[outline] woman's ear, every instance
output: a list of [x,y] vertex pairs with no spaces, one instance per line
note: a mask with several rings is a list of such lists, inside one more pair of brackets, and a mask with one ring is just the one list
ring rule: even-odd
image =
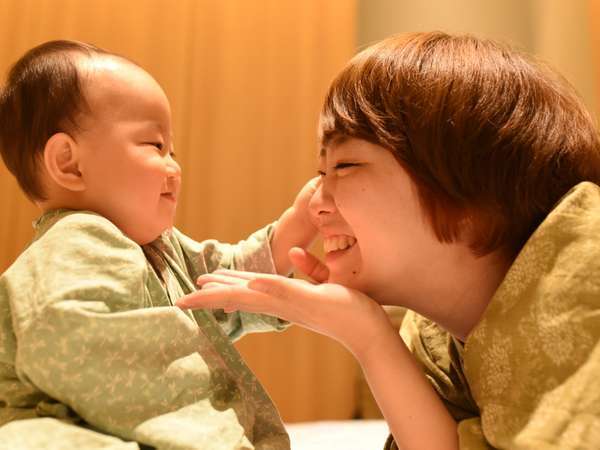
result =
[[80,161],[80,157],[77,144],[67,133],[59,132],[51,136],[46,143],[43,154],[44,165],[49,175],[56,184],[70,191],[81,191],[85,190],[85,182],[79,169]]

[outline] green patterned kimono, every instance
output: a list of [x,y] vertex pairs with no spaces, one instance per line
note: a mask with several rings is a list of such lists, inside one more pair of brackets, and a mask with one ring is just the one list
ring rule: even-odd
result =
[[273,317],[244,313],[224,314],[222,310],[185,312],[172,305],[178,298],[194,290],[194,280],[201,274],[223,268],[268,272],[274,271],[269,242],[273,227],[267,227],[234,246],[213,241],[195,242],[174,229],[147,246],[139,247],[107,219],[93,213],[61,210],[45,214],[35,223],[36,235],[32,243],[0,278],[0,449],[40,448],[137,449],[138,443],[160,449],[269,450],[289,449],[289,440],[277,411],[266,393],[230,342],[247,332],[279,330],[285,325]]
[[[432,322],[413,313],[408,313],[402,325],[402,336],[459,425],[460,448],[464,450],[501,449],[541,450],[600,449],[600,187],[587,181],[575,187],[564,197],[531,237],[518,256],[490,303],[482,319],[469,336],[464,345]],[[387,448],[397,448],[390,438]]]

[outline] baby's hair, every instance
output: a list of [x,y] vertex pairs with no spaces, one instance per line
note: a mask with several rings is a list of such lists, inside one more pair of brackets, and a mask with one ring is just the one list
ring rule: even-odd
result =
[[82,87],[81,75],[76,63],[76,57],[83,56],[107,55],[121,57],[93,45],[81,42],[65,40],[57,40],[44,43],[29,50],[12,66],[0,95],[0,152],[7,167],[16,178],[22,190],[32,201],[45,200],[45,196],[37,174],[39,161],[46,143],[53,134],[77,129],[77,117],[88,110]]
[[399,35],[389,38],[356,55],[332,83],[321,112],[320,133],[322,148],[353,136],[388,148],[414,181],[423,211],[440,242],[450,242],[465,237],[476,254],[483,255],[502,248],[514,255],[559,199],[574,185],[583,181],[600,182],[600,144],[597,130],[589,114],[569,84],[557,73],[517,51],[492,41],[469,36],[454,36],[438,32]]

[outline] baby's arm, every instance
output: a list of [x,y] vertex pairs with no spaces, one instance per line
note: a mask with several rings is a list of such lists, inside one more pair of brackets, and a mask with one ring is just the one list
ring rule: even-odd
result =
[[[275,225],[271,224],[255,232],[244,240],[240,241],[236,244],[223,243],[213,239],[197,242],[183,234],[178,230],[174,228],[169,239],[175,250],[184,262],[185,266],[190,278],[194,283],[199,276],[221,269],[233,269],[243,271],[266,273],[275,273],[275,266],[270,244],[274,231]],[[288,324],[275,317],[267,315],[242,312],[225,313],[221,308],[211,312],[230,339],[235,340],[250,332],[277,331],[285,329]],[[202,320],[197,316],[199,312],[193,312],[197,320]]]
[[[180,253],[185,262],[190,278],[194,281],[201,275],[220,269],[229,269],[252,272],[288,274],[293,266],[288,257],[289,249],[296,246],[304,248],[310,245],[316,234],[316,229],[310,221],[308,213],[308,204],[314,192],[318,178],[313,178],[303,187],[292,206],[283,213],[279,221],[255,232],[246,239],[234,244],[223,243],[213,240],[197,242],[174,228],[170,240],[176,251]],[[250,332],[281,330],[286,328],[287,324],[275,317],[238,311],[228,314],[219,309],[212,312],[232,341]]]
[[277,223],[271,241],[271,248],[274,262],[277,274],[286,275],[292,270],[292,265],[288,256],[289,250],[294,247],[308,248],[316,236],[316,229],[310,219],[308,212],[308,205],[313,194],[314,194],[319,178],[313,178],[306,183],[297,196],[293,205],[284,212]]

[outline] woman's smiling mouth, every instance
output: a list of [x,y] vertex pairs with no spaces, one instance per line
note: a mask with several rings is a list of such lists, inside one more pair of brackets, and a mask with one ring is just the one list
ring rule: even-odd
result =
[[338,251],[345,250],[353,246],[356,242],[356,238],[346,235],[334,235],[336,236],[323,237],[323,244],[325,253],[327,254]]

